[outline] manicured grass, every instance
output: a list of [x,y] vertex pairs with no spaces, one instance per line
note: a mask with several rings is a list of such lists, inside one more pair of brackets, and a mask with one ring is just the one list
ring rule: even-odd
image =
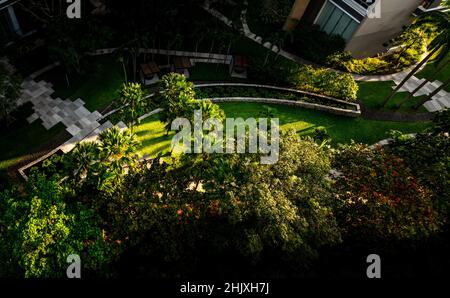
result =
[[[358,99],[361,100],[366,107],[374,109],[378,109],[381,104],[390,93],[393,89],[394,84],[391,80],[387,82],[358,82],[359,88]],[[417,110],[413,109],[413,106],[417,104],[421,100],[425,98],[425,96],[421,96],[419,97],[413,97],[411,101],[406,102],[398,112],[403,113],[423,113],[428,111],[422,106]],[[395,105],[403,100],[408,94],[407,92],[398,93],[391,99],[383,110],[390,111],[394,111]]]
[[159,119],[159,115],[155,115],[150,117],[143,121],[140,125],[136,127],[134,131],[138,137],[138,138],[141,143],[140,149],[138,151],[139,154],[144,155],[148,155],[151,157],[155,157],[157,154],[170,148],[171,139],[175,132],[170,132],[167,137],[165,130],[165,126]]
[[[42,125],[40,121],[38,120],[31,124],[28,124],[25,119],[18,119],[7,129],[2,129],[0,136],[0,143],[2,144],[0,147],[0,171],[5,169],[18,163],[27,155],[38,152],[40,147],[54,137],[64,129],[62,124],[57,125],[50,130],[46,130]],[[32,114],[30,104],[22,107],[18,112],[21,116],[26,117]]]
[[[236,118],[241,117],[245,119],[251,117],[257,118],[262,116],[267,106],[275,109],[276,111],[274,116],[280,119],[281,130],[293,129],[302,136],[311,135],[316,128],[322,127],[326,128],[333,140],[333,145],[340,143],[350,143],[352,139],[354,141],[369,144],[373,144],[383,139],[387,138],[390,130],[397,130],[407,133],[419,132],[428,127],[431,123],[425,122],[412,123],[377,121],[367,120],[360,118],[356,119],[331,115],[315,111],[278,105],[265,105],[257,103],[223,103],[219,105],[225,112],[227,117]],[[143,154],[147,154],[152,157],[156,156],[159,152],[169,149],[173,132],[166,136],[164,129],[164,124],[159,121],[158,115],[154,115],[141,123],[136,129],[138,137],[142,144],[139,153]]]
[[54,84],[55,93],[51,96],[74,100],[80,98],[87,103],[85,107],[92,112],[104,108],[110,104],[113,100],[117,98],[117,91],[124,82],[124,76],[121,64],[112,56],[98,56],[94,57],[88,57],[83,60],[85,67],[85,73],[78,75],[72,73],[69,77],[70,86],[67,85],[65,74],[62,68],[57,68],[44,74],[40,79],[46,80]]

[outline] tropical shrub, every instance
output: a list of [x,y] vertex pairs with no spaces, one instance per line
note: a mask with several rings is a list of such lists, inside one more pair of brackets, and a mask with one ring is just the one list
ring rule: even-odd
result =
[[420,184],[425,185],[431,192],[434,208],[440,214],[440,219],[448,223],[450,222],[450,153],[448,149],[450,146],[450,129],[449,125],[450,121],[450,112],[446,111],[438,114],[434,120],[434,126],[428,131],[417,134],[414,138],[404,137],[400,134],[393,135],[394,140],[386,150],[393,154],[401,156],[412,172],[417,178]]
[[209,253],[234,252],[251,260],[256,261],[267,252],[277,252],[287,259],[296,260],[296,265],[304,265],[316,257],[318,248],[324,245],[329,245],[340,241],[340,235],[330,205],[329,181],[325,178],[330,168],[329,155],[310,140],[300,140],[294,131],[281,136],[279,163],[262,167],[256,155],[184,155],[170,160],[153,162],[150,170],[146,168],[128,177],[123,190],[113,194],[109,210],[113,219],[114,237],[118,239],[126,238],[133,243],[140,243],[146,253],[158,254],[166,260],[195,259],[202,258],[205,250]]
[[327,65],[350,73],[359,74],[372,74],[385,73],[390,71],[391,67],[390,63],[378,57],[372,58],[357,59],[353,58],[350,52],[341,52],[328,56],[327,61]]
[[132,130],[135,124],[139,123],[139,117],[143,115],[147,109],[147,102],[144,98],[144,93],[143,93],[141,84],[137,83],[127,83],[122,86],[121,90],[119,90],[120,100],[121,105],[125,107],[121,111],[122,116],[125,120],[128,125]]
[[264,23],[271,24],[279,24],[283,22],[289,14],[292,6],[292,1],[286,0],[263,0],[261,5],[262,7],[260,14],[261,19]]
[[392,51],[380,56],[361,59],[356,59],[348,52],[336,52],[329,55],[326,59],[326,64],[332,67],[348,72],[356,74],[381,74],[392,73],[401,71],[418,63],[427,49],[427,47],[431,42],[445,26],[445,22],[441,22],[438,17],[434,17],[429,15],[421,16],[414,24],[405,28],[401,34],[385,44],[393,49]]
[[434,209],[430,191],[419,182],[402,158],[387,153],[381,148],[374,150],[366,146],[357,144],[352,144],[340,147],[334,159],[334,165],[339,173],[335,183],[336,195],[336,214],[338,221],[347,237],[357,241],[373,243],[380,241],[414,240],[421,239],[438,231],[440,226],[437,214]]
[[68,266],[66,259],[71,254],[78,254],[82,261],[82,269],[85,273],[93,270],[100,271],[111,261],[113,257],[111,245],[107,243],[100,228],[100,221],[97,215],[79,203],[72,203],[64,199],[68,192],[61,187],[59,181],[48,179],[44,176],[36,173],[31,175],[28,184],[28,193],[25,197],[14,191],[8,191],[0,193],[0,233],[2,238],[0,264],[2,277],[64,277]]
[[[200,101],[195,99],[196,95],[192,83],[187,81],[184,75],[176,73],[169,73],[161,78],[161,86],[164,92],[159,95],[158,101],[161,102],[161,108],[163,108],[161,115],[161,121],[166,124],[166,132],[170,131],[172,123],[176,118],[184,118],[189,119],[193,124],[194,111],[202,109],[203,119],[214,118],[223,119],[224,115],[222,110],[220,110],[219,106],[214,104],[207,100]],[[214,93],[210,95],[214,97]]]
[[298,90],[307,91],[349,101],[354,101],[357,99],[358,85],[350,74],[346,73],[340,73],[322,68],[315,68],[311,66],[302,66],[294,64],[279,66],[277,65],[265,66],[256,59],[251,59],[251,67],[249,71],[249,77],[253,80],[271,84],[282,85],[297,88]]
[[298,89],[303,90],[320,93],[333,97],[350,101],[355,101],[357,98],[357,94],[359,87],[351,75],[347,73],[339,73],[320,68],[316,69],[310,66],[300,66],[292,69],[287,79],[287,80]]

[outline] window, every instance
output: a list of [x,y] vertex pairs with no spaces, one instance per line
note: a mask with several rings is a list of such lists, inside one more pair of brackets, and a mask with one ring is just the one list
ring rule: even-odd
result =
[[334,34],[342,36],[346,41],[350,40],[350,39],[359,26],[359,23],[352,18],[346,13],[341,9],[329,1],[327,1],[321,13],[316,22],[321,28],[323,30],[329,34]]

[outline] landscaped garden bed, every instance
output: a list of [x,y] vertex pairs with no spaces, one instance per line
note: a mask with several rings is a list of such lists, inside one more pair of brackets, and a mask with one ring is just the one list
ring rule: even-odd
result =
[[215,98],[241,97],[256,98],[262,98],[279,99],[296,101],[321,105],[337,108],[350,110],[354,111],[358,110],[357,105],[328,97],[312,94],[307,92],[303,92],[291,89],[292,90],[281,90],[284,88],[256,86],[254,87],[242,86],[223,86],[197,87],[196,94],[198,99]]

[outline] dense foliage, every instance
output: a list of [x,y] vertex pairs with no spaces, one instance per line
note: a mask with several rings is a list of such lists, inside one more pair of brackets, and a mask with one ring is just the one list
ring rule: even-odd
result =
[[191,120],[193,120],[195,110],[202,110],[203,119],[213,118],[222,119],[224,118],[223,111],[216,105],[207,100],[196,100],[195,95],[194,87],[193,83],[187,81],[184,75],[176,73],[170,73],[161,78],[161,86],[164,91],[159,95],[157,96],[156,101],[161,104],[161,108],[163,108],[161,119],[166,125],[166,130],[170,131],[172,122],[177,118],[185,118]]
[[30,178],[28,194],[24,196],[14,190],[0,193],[0,229],[1,237],[0,272],[1,276],[50,277],[64,277],[67,266],[66,258],[71,254],[79,254],[83,260],[82,265],[84,272],[101,272],[104,265],[114,258],[113,246],[106,243],[100,226],[101,222],[97,214],[92,210],[71,199],[71,191],[61,186],[59,181],[34,173]]
[[12,73],[0,60],[0,122],[4,122],[8,125],[11,120],[11,113],[17,109],[17,101],[21,94],[21,81],[19,75]]
[[380,240],[392,240],[417,239],[424,238],[437,231],[439,226],[428,189],[419,183],[405,163],[399,156],[386,154],[382,148],[373,150],[363,145],[352,144],[340,148],[335,164],[340,174],[336,181],[337,217],[345,232],[351,237],[360,240],[375,243]]
[[399,72],[414,65],[420,61],[427,49],[427,47],[439,33],[447,27],[446,23],[437,16],[426,15],[418,20],[413,24],[409,26],[398,36],[386,43],[392,50],[388,53],[374,57],[370,57],[362,59],[353,58],[350,52],[336,52],[328,56],[326,60],[326,64],[332,67],[348,72],[356,74],[382,74]]
[[344,100],[352,101],[356,100],[359,87],[352,76],[347,73],[339,73],[322,68],[315,68],[311,66],[298,65],[280,66],[276,65],[264,66],[256,60],[252,60],[252,66],[249,74],[252,79],[264,82],[276,83],[294,87],[300,90],[317,93]]

